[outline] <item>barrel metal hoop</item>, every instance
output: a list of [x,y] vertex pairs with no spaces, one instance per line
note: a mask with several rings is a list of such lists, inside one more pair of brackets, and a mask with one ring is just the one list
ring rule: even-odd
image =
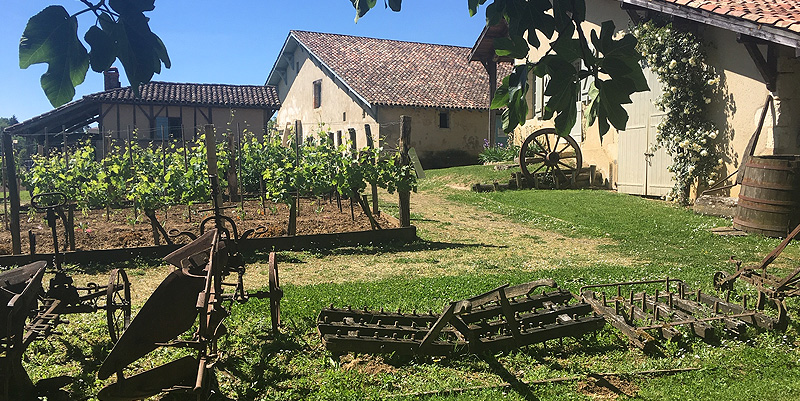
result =
[[776,233],[780,233],[779,236],[786,236],[788,229],[784,228],[783,230],[778,227],[772,226],[755,223],[748,221],[742,220],[738,217],[734,217],[733,221],[734,225],[738,225],[746,227]]
[[739,194],[738,199],[753,203],[764,204],[779,206],[798,206],[798,202],[794,200],[772,200],[760,198],[755,198]]
[[744,178],[741,185],[759,189],[760,188],[772,189],[788,191],[792,191],[796,190],[796,185],[787,185],[778,183],[762,182],[755,181],[748,178]]
[[782,166],[770,164],[764,164],[756,163],[751,160],[745,163],[745,167],[751,167],[760,169],[773,170],[782,171],[797,172],[798,168],[797,166]]

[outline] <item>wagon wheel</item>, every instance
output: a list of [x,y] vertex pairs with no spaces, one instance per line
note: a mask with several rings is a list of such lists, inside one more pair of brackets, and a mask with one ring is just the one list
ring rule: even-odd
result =
[[[582,166],[582,155],[577,142],[569,136],[563,137],[559,136],[553,128],[542,128],[529,135],[522,144],[519,155],[519,161],[522,172],[530,186],[534,183],[534,175],[541,171],[545,174],[551,174],[556,180],[556,186],[559,180],[574,182]],[[532,167],[538,164],[540,165],[531,171],[528,166]]]
[[279,284],[278,271],[275,252],[271,252],[269,256],[269,286],[270,310],[273,332],[276,336],[279,332],[280,318],[280,301],[283,296],[283,292]]
[[114,269],[110,272],[109,283],[106,289],[106,307],[107,321],[110,337],[112,342],[116,343],[123,331],[127,328],[130,323],[131,317],[131,307],[130,284],[127,275],[123,268]]

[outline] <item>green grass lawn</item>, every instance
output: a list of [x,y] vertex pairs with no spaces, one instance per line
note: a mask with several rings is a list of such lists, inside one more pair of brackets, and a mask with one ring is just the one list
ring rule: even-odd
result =
[[[221,344],[226,353],[218,365],[220,388],[228,398],[244,400],[356,400],[368,399],[485,400],[589,400],[600,394],[587,389],[587,380],[451,392],[444,390],[564,377],[580,377],[599,372],[620,372],[625,388],[617,399],[676,400],[800,400],[800,355],[796,323],[785,332],[749,331],[745,337],[708,344],[694,338],[682,343],[665,343],[666,356],[651,357],[628,345],[623,335],[607,325],[601,332],[576,340],[553,341],[498,355],[443,358],[351,355],[335,362],[321,344],[314,324],[321,308],[328,305],[428,311],[440,312],[449,301],[467,298],[506,283],[514,284],[549,277],[575,293],[582,285],[669,277],[683,279],[690,287],[711,291],[711,275],[718,270],[733,270],[727,259],[733,255],[748,263],[760,261],[780,240],[755,236],[722,237],[711,234],[709,228],[730,225],[728,220],[698,215],[668,203],[602,191],[513,191],[479,194],[458,189],[475,183],[505,180],[510,174],[481,165],[428,171],[417,198],[429,202],[412,209],[412,223],[417,226],[421,240],[408,246],[361,247],[327,251],[285,252],[278,254],[285,296],[281,304],[284,327],[277,339],[271,336],[268,302],[254,300],[234,307],[226,323],[230,333]],[[81,378],[69,388],[75,399],[90,397],[104,384],[95,379],[96,368],[110,348],[99,316],[83,315],[64,327],[65,335],[49,342],[36,342],[29,351],[26,365],[34,378],[68,374]],[[796,266],[800,253],[794,244],[788,248],[776,268],[779,272]],[[640,370],[698,368],[691,372],[660,376],[635,375]],[[152,366],[175,358],[176,350],[159,352],[139,365]],[[264,254],[250,254],[253,274],[258,274]],[[479,218],[499,224],[482,228],[462,224]],[[800,312],[798,301],[788,302],[792,317]],[[373,268],[368,275],[350,274],[351,270]],[[736,283],[739,294],[753,292],[741,283]],[[405,395],[436,390],[429,396]]]

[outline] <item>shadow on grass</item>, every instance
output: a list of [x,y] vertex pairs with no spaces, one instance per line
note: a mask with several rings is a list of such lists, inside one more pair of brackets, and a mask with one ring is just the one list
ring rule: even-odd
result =
[[[297,380],[301,375],[293,372],[290,367],[294,359],[305,356],[309,352],[307,344],[303,343],[301,334],[294,332],[282,332],[276,336],[270,335],[255,335],[257,340],[239,344],[242,349],[235,355],[231,355],[218,365],[218,369],[238,379],[243,384],[234,390],[238,399],[254,399],[264,394],[265,390],[270,388],[279,391],[291,391],[294,396],[304,399],[311,395],[314,390],[311,386],[299,386],[295,383],[302,382],[308,385],[309,381]],[[293,380],[295,384],[288,388],[280,384]]]
[[[310,249],[305,251],[317,257],[333,256],[370,255],[389,253],[430,251],[456,249],[508,248],[503,246],[479,243],[474,244],[462,243],[455,243],[435,241],[418,240],[410,243],[393,243],[382,245],[365,245],[353,247],[348,247],[325,249]],[[266,262],[270,251],[264,250],[250,251],[243,252],[245,263]],[[305,261],[290,254],[292,252],[282,252],[278,254],[277,262],[296,263],[302,263]]]

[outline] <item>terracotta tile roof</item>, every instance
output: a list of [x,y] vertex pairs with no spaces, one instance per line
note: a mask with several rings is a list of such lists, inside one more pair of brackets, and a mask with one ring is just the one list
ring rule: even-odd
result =
[[[481,63],[467,61],[472,49],[465,47],[431,44],[301,31],[291,31],[289,35],[294,37],[348,86],[369,103],[376,105],[480,109],[488,109],[489,102],[488,87],[488,74]],[[510,73],[510,64],[504,63],[498,66],[498,81]]]
[[653,9],[659,3],[669,3],[683,7],[705,11],[717,15],[746,21],[776,28],[794,33],[800,32],[800,1],[796,0],[638,0],[622,0],[623,3],[633,4]]
[[238,85],[187,83],[174,83],[153,81],[147,84],[143,84],[140,89],[140,97],[136,98],[130,87],[114,89],[85,96],[85,98],[106,102],[117,103],[147,103],[181,105],[193,105],[250,108],[261,108],[277,110],[281,105],[275,87],[267,85]]
[[800,1],[794,0],[696,0],[688,2],[684,0],[660,0],[703,10],[720,15],[725,15],[767,25],[783,28],[789,27],[789,29],[796,32],[800,31],[800,10]]

